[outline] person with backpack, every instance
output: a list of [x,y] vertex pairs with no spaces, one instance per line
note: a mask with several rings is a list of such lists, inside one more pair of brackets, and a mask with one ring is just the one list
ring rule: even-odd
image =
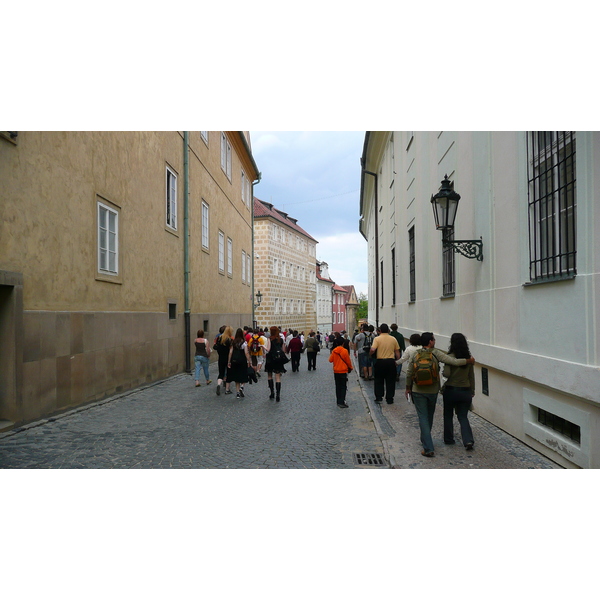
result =
[[[373,367],[374,379],[374,386],[375,402],[381,403],[385,392],[386,402],[391,405],[394,401],[396,377],[396,368],[395,361],[400,358],[400,352],[397,340],[391,336],[389,327],[385,322],[380,325],[380,334],[373,341],[369,351],[372,358],[376,355],[375,363]],[[367,340],[363,344],[363,352]]]
[[407,370],[405,395],[408,399],[412,398],[418,417],[423,448],[422,455],[428,457],[434,457],[434,447],[431,432],[437,399],[440,388],[439,362],[457,367],[475,363],[474,357],[457,359],[435,348],[435,335],[431,332],[426,332],[421,335],[421,348],[416,350],[412,357]]
[[257,377],[261,377],[260,372],[263,362],[263,349],[266,343],[265,339],[258,328],[256,327],[247,341],[250,356],[253,368],[257,375]]
[[375,333],[375,329],[373,325],[366,325],[364,332],[364,337],[361,342],[357,342],[360,348],[359,357],[359,365],[363,367],[364,371],[364,380],[373,380],[374,378],[373,367],[374,359],[371,353],[372,344],[376,337]]
[[[275,398],[277,402],[280,402],[281,384],[281,375],[286,372],[285,365],[289,360],[286,355],[286,348],[284,340],[280,336],[280,329],[273,325],[270,329],[270,348],[266,355],[266,368],[268,375],[268,383],[270,391],[269,399]],[[275,381],[272,380],[275,375]]]
[[329,362],[333,364],[334,378],[337,404],[338,408],[348,408],[349,406],[345,401],[347,389],[348,374],[352,371],[352,364],[348,350],[344,345],[345,340],[340,337],[334,341],[334,346],[329,357]]
[[248,368],[252,365],[247,343],[246,343],[243,329],[238,328],[236,332],[234,340],[230,347],[228,358],[227,373],[228,383],[235,382],[236,390],[236,398],[240,399],[245,397],[244,392],[244,384],[248,382]]
[[308,339],[304,343],[303,350],[307,351],[306,352],[308,365],[308,371],[316,370],[316,362],[317,356],[320,351],[320,345],[315,336],[314,331],[310,331]]

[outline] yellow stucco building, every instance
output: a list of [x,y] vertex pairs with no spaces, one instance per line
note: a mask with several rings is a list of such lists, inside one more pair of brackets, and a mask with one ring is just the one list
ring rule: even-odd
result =
[[193,361],[193,343],[198,329],[204,329],[208,338],[214,336],[221,325],[242,326],[252,319],[252,188],[259,175],[251,150],[248,132],[0,132],[0,342],[3,354],[0,369],[0,431],[81,404],[97,400],[189,369]]

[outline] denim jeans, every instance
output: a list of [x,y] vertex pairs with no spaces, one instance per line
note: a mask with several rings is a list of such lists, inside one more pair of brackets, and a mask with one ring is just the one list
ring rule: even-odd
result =
[[209,378],[209,360],[207,357],[196,355],[195,358],[195,380],[199,382],[200,376],[200,371],[201,367],[203,368],[205,377],[208,382]]
[[455,412],[459,422],[460,426],[463,445],[472,444],[474,443],[473,433],[468,418],[468,413],[472,398],[470,388],[459,388],[447,386],[443,394],[444,410],[444,441],[451,444],[454,440],[453,421],[453,413]]
[[412,397],[417,413],[421,434],[420,438],[425,452],[434,452],[434,447],[431,432],[438,394],[429,393],[427,394],[412,392]]

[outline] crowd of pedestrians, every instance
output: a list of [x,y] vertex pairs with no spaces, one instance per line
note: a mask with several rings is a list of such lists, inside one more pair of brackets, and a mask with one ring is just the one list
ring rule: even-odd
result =
[[[455,444],[453,418],[455,413],[460,426],[463,445],[469,451],[474,449],[473,435],[468,419],[468,413],[475,391],[473,365],[475,361],[470,352],[466,338],[462,333],[453,333],[447,354],[435,347],[435,337],[432,332],[416,333],[409,337],[409,346],[405,347],[404,338],[397,332],[397,324],[389,326],[383,322],[377,329],[372,325],[364,325],[360,332],[356,332],[353,341],[354,354],[361,370],[360,376],[366,380],[374,380],[374,399],[376,403],[382,403],[384,396],[388,404],[394,404],[395,383],[399,381],[403,363],[407,362],[405,398],[414,404],[419,423],[423,457],[434,457],[434,447],[431,433],[438,394],[443,393],[444,444]],[[440,362],[445,366],[441,371]]]
[[257,383],[264,369],[267,374],[269,398],[281,402],[282,375],[287,372],[286,364],[290,363],[292,372],[299,372],[302,353],[306,353],[308,366],[308,371],[316,370],[316,358],[321,349],[321,333],[311,331],[305,339],[304,332],[292,331],[282,332],[279,327],[261,328],[239,327],[234,334],[232,327],[223,325],[211,344],[204,337],[204,331],[198,331],[195,342],[196,350],[195,363],[196,367],[195,378],[196,387],[200,386],[200,370],[204,369],[207,385],[211,383],[208,374],[208,367],[211,350],[216,351],[218,356],[218,373],[216,394],[234,394],[230,386],[234,383],[237,400],[245,398],[245,384]]
[[218,374],[216,394],[234,394],[231,385],[235,386],[236,399],[245,398],[245,385],[259,382],[262,370],[266,371],[270,399],[280,403],[282,390],[282,375],[286,373],[288,362],[292,372],[300,372],[302,355],[307,354],[307,371],[316,370],[316,359],[323,346],[330,351],[329,362],[332,366],[336,403],[339,408],[349,408],[346,399],[349,373],[353,372],[352,352],[358,365],[360,377],[367,381],[372,381],[375,403],[394,404],[396,384],[400,379],[403,364],[407,362],[405,398],[414,404],[419,423],[423,457],[434,457],[434,447],[431,433],[438,395],[441,391],[443,398],[444,444],[455,444],[453,418],[456,413],[460,428],[462,441],[467,450],[474,450],[474,439],[467,415],[475,392],[473,361],[466,338],[462,333],[453,333],[447,353],[435,348],[435,335],[431,332],[410,335],[408,347],[396,324],[388,325],[383,323],[378,327],[364,324],[350,339],[346,331],[328,333],[323,336],[318,332],[311,331],[307,336],[296,330],[284,332],[278,327],[262,328],[237,328],[235,335],[231,326],[222,326],[211,345],[202,330],[197,331],[195,365],[195,385],[200,386],[200,374],[203,369],[207,386],[211,383],[208,372],[209,359],[212,349],[218,354]]

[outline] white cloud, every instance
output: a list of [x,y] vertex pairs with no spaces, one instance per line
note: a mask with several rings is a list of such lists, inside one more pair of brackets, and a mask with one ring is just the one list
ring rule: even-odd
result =
[[317,247],[317,259],[328,263],[331,278],[339,285],[354,285],[357,294],[362,293],[368,294],[367,251],[367,242],[359,232],[347,232],[335,235],[320,238]]

